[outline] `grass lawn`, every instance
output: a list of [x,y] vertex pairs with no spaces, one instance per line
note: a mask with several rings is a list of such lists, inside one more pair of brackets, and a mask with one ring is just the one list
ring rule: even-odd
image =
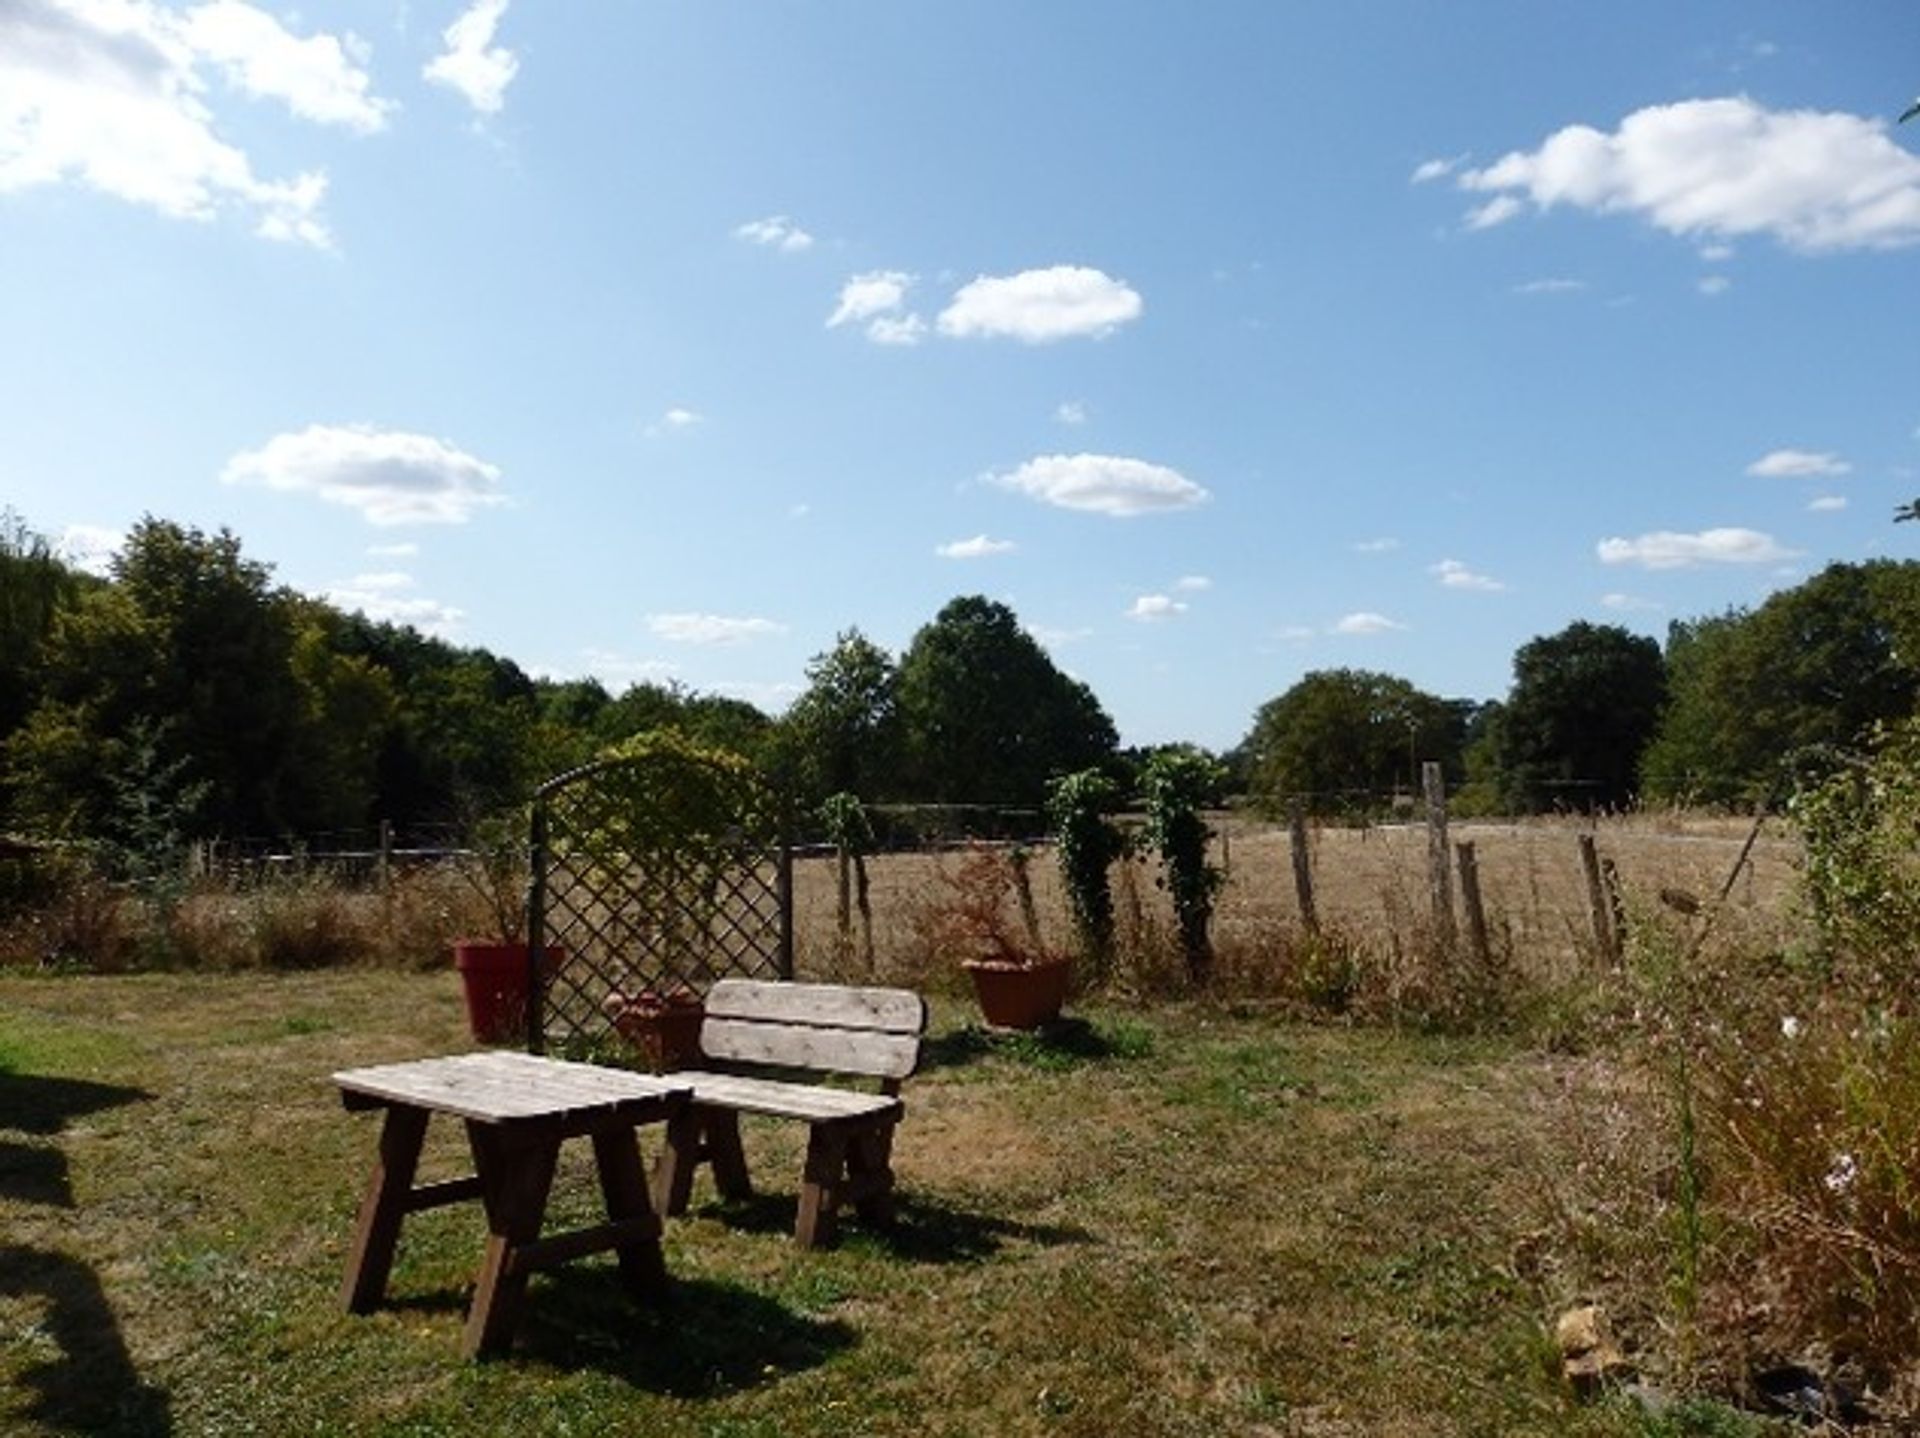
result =
[[[30,1433],[1025,1434],[1730,1434],[1750,1431],[1728,1415],[1574,1406],[1560,1391],[1545,1326],[1567,1300],[1525,1257],[1552,1227],[1546,1176],[1565,1165],[1561,1061],[1488,1043],[1294,1025],[1194,1008],[1089,1011],[1091,1026],[1061,1045],[987,1038],[958,1006],[941,1006],[896,1147],[904,1211],[887,1234],[848,1225],[837,1248],[801,1255],[789,1243],[801,1134],[750,1122],[746,1140],[762,1198],[722,1211],[702,1177],[691,1214],[666,1230],[674,1295],[653,1310],[629,1304],[605,1255],[534,1279],[521,1342],[509,1359],[476,1365],[459,1357],[461,1327],[482,1229],[477,1207],[444,1208],[409,1220],[386,1309],[368,1318],[342,1314],[335,1295],[378,1120],[344,1113],[326,1075],[336,1069],[468,1048],[453,977],[355,970],[299,975],[0,978],[0,1431]],[[549,1221],[586,1221],[598,1195],[582,1143],[563,1168]],[[464,1140],[453,1125],[430,1134],[426,1178],[464,1171]]]

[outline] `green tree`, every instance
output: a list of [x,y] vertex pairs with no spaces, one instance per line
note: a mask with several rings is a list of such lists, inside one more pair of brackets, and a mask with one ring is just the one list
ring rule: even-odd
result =
[[899,732],[896,696],[897,673],[891,657],[856,628],[838,634],[833,648],[814,656],[806,666],[807,688],[789,709],[781,723],[798,780],[809,794],[851,793],[874,800],[897,786]]
[[1101,764],[1113,753],[1118,739],[1112,722],[1088,687],[1060,672],[1007,606],[976,596],[952,599],[914,638],[899,664],[898,700],[906,767],[915,795],[934,801],[1039,806],[1051,776]]
[[1373,807],[1398,784],[1415,782],[1414,764],[1438,759],[1451,779],[1459,777],[1465,736],[1475,706],[1440,699],[1393,675],[1344,668],[1311,672],[1284,693],[1260,706],[1243,748],[1250,757],[1253,795],[1268,812],[1283,812],[1297,802],[1313,813],[1329,814]]
[[1833,565],[1795,588],[1777,593],[1754,609],[1671,625],[1666,652],[1670,700],[1656,736],[1642,759],[1643,788],[1650,796],[1676,801],[1719,803],[1758,799],[1775,789],[1786,767],[1818,764],[1819,754],[1861,746],[1875,723],[1912,714],[1920,688],[1920,563],[1884,561]]
[[1499,715],[1493,747],[1502,797],[1511,812],[1532,812],[1562,804],[1586,809],[1624,806],[1633,799],[1640,758],[1655,731],[1666,696],[1665,664],[1658,642],[1615,626],[1598,626],[1582,621],[1524,644],[1515,654],[1513,687]]
[[192,806],[154,795],[178,821],[191,816],[194,835],[280,832],[287,825],[291,742],[301,718],[301,698],[291,665],[294,631],[290,600],[270,587],[268,567],[242,557],[238,540],[225,530],[215,535],[148,517],[137,524],[114,563],[111,588],[92,591],[58,614],[44,650],[42,694],[30,719],[9,743],[8,761],[22,806],[42,824],[99,833],[116,810],[116,780],[129,762],[128,736],[141,724],[139,772],[199,798]]

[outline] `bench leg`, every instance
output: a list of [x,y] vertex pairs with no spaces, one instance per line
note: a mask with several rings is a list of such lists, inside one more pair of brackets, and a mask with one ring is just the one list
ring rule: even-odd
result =
[[635,1134],[629,1128],[596,1132],[593,1137],[599,1180],[609,1219],[614,1222],[645,1217],[652,1220],[649,1237],[619,1245],[616,1251],[621,1275],[628,1288],[640,1297],[665,1290],[667,1277],[660,1239],[660,1224],[649,1198]]
[[489,1225],[489,1234],[465,1332],[465,1352],[470,1356],[484,1356],[503,1351],[511,1344],[530,1275],[514,1263],[518,1249],[538,1239],[557,1162],[559,1137],[543,1132],[512,1136],[487,1125],[469,1121],[468,1130]]
[[863,1219],[878,1224],[890,1223],[894,1215],[894,1178],[890,1161],[895,1124],[887,1123],[859,1133],[851,1141],[848,1152],[849,1185],[855,1195],[855,1208]]
[[730,1110],[689,1108],[668,1121],[664,1147],[653,1176],[653,1201],[661,1217],[683,1214],[688,1206],[694,1174],[701,1163],[711,1162],[716,1188],[723,1197],[736,1200],[751,1197],[753,1191],[741,1140],[737,1114]]
[[344,1307],[352,1313],[367,1313],[383,1300],[412,1187],[428,1119],[427,1111],[398,1104],[386,1109],[374,1170],[362,1202],[341,1296]]
[[817,1246],[830,1240],[833,1234],[835,1213],[846,1168],[849,1137],[844,1130],[834,1126],[816,1124],[811,1127],[800,1193],[795,1235],[795,1243],[803,1249]]

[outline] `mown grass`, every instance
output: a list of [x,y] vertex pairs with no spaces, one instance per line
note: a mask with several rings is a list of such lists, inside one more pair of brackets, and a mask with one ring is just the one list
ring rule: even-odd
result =
[[[326,1075],[338,1068],[466,1048],[452,975],[354,970],[292,975],[170,975],[0,979],[0,1431],[28,1433],[805,1434],[1732,1434],[1758,1431],[1721,1409],[1575,1403],[1561,1386],[1546,1327],[1574,1293],[1556,1266],[1520,1261],[1553,1221],[1540,1174],[1573,1164],[1553,1102],[1563,1061],[1487,1041],[1296,1025],[1203,1007],[1094,1011],[1054,1041],[992,1037],[942,1003],[898,1145],[904,1209],[891,1232],[848,1230],[838,1248],[802,1255],[788,1242],[800,1135],[751,1124],[746,1137],[762,1196],[723,1210],[704,1186],[666,1238],[675,1291],[660,1307],[634,1307],[598,1259],[537,1279],[520,1344],[508,1360],[476,1365],[459,1357],[460,1329],[481,1233],[477,1210],[439,1210],[410,1220],[386,1309],[363,1318],[338,1311],[336,1293],[374,1122],[342,1111]],[[550,1222],[586,1221],[596,1204],[591,1173],[571,1154]],[[459,1133],[430,1136],[431,1174],[463,1168]]]

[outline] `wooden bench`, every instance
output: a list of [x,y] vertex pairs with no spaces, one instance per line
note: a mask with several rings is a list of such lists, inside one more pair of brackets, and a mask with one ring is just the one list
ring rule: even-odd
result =
[[[739,1114],[750,1113],[806,1122],[809,1133],[794,1239],[804,1249],[829,1240],[839,1208],[849,1202],[870,1222],[891,1218],[894,1177],[890,1161],[894,1130],[904,1113],[899,1084],[916,1069],[928,1014],[922,997],[906,990],[724,979],[709,991],[700,1036],[702,1055],[714,1068],[671,1073],[672,1082],[692,1086],[693,1103],[668,1123],[665,1148],[654,1175],[654,1204],[663,1216],[685,1212],[696,1167],[709,1162],[718,1191],[726,1198],[746,1198],[753,1192],[740,1139]],[[744,1075],[737,1070],[749,1067],[861,1076],[880,1080],[878,1093]]]

